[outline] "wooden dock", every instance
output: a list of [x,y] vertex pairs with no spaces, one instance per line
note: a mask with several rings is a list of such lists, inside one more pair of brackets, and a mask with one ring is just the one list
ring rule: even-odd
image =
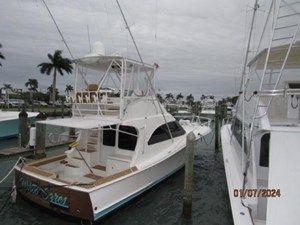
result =
[[3,156],[15,155],[27,153],[32,153],[33,151],[33,149],[27,149],[19,147],[13,147],[11,148],[0,150],[0,157]]
[[[12,148],[2,149],[0,151],[0,157],[10,156],[17,155],[26,155],[33,154],[34,150],[35,149],[31,149],[19,147],[10,147]],[[47,151],[48,150],[54,147],[57,147],[66,145],[72,142],[68,141],[67,142],[63,142],[58,144],[55,144],[47,145],[45,150]]]

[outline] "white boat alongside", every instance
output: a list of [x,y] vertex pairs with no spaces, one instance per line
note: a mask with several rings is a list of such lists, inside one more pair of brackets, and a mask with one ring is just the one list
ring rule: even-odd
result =
[[[300,192],[298,192],[300,167],[299,161],[300,153],[297,148],[300,144],[300,78],[294,75],[299,73],[300,65],[299,31],[300,21],[299,16],[300,2],[273,0],[265,4],[265,25],[260,23],[263,27],[260,40],[267,36],[267,48],[264,48],[262,42],[258,42],[257,54],[250,58],[247,50],[242,82],[241,93],[237,102],[234,118],[223,126],[221,132],[223,155],[232,213],[235,225],[294,225],[299,224],[300,198]],[[255,4],[249,40],[248,49],[254,49],[251,37],[259,5],[257,0]],[[246,71],[248,65],[249,72]]]
[[[18,191],[33,202],[56,212],[91,221],[95,221],[156,184],[172,174],[183,166],[186,143],[186,137],[189,132],[194,132],[198,139],[211,131],[209,126],[194,122],[186,121],[177,122],[172,115],[167,112],[155,97],[152,87],[155,70],[154,66],[119,56],[105,56],[97,54],[75,60],[76,72],[75,90],[69,99],[72,103],[73,118],[39,121],[40,127],[48,125],[55,125],[75,128],[81,132],[77,140],[63,155],[34,161],[24,165],[20,164],[15,168]],[[111,86],[115,83],[118,93],[99,92],[107,86]]]
[[[19,132],[19,112],[15,111],[1,111],[0,109],[0,139],[6,139],[14,137],[17,137]],[[28,119],[30,123],[34,123],[36,117],[38,113],[30,112],[28,112]]]

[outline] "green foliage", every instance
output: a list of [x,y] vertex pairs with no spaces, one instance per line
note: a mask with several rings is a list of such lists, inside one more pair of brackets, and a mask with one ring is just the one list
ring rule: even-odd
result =
[[174,99],[174,97],[172,93],[168,93],[168,95],[167,93],[165,99],[169,101],[175,100]]
[[[1,51],[0,54],[0,59],[4,60],[5,58],[3,54],[2,53]],[[0,42],[0,48],[2,48],[2,44]],[[0,67],[2,67],[1,61],[0,63]]]
[[12,91],[13,89],[11,84],[5,83],[3,85],[3,89]]
[[48,53],[47,55],[50,61],[51,62],[45,62],[38,65],[39,69],[40,67],[40,73],[50,75],[52,71],[56,71],[59,72],[60,76],[61,74],[62,76],[64,71],[68,73],[68,74],[72,73],[73,68],[71,60],[67,58],[63,58],[61,54],[62,54],[62,51],[60,50],[56,50],[54,54],[52,55]]
[[74,90],[72,85],[66,85],[65,92],[69,93],[70,92]]
[[163,96],[162,98],[161,94],[158,93],[156,96],[160,103],[163,103],[164,101]]
[[187,103],[191,105],[194,101],[194,98],[192,94],[191,94],[187,96],[186,99]]
[[62,51],[60,50],[56,50],[53,55],[52,55],[48,53],[47,55],[50,62],[45,62],[38,65],[42,74],[45,74],[50,75],[53,71],[53,80],[52,85],[51,96],[50,100],[54,103],[58,93],[56,93],[56,77],[58,72],[62,77],[65,71],[67,74],[71,74],[73,69],[72,62],[70,59],[62,57]]
[[183,100],[184,96],[180,93],[176,96],[176,100],[180,100],[178,101]]
[[25,84],[25,85],[28,89],[29,91],[33,92],[37,92],[38,86],[38,81],[35,79],[28,79],[28,80]]

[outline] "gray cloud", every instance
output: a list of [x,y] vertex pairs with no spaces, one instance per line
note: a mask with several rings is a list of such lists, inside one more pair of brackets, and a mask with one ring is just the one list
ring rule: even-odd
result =
[[[193,93],[196,97],[204,93],[214,93],[218,95],[233,95],[235,80],[239,80],[245,42],[245,26],[246,2],[237,0],[190,0],[186,1],[174,0],[120,0],[132,30],[145,60],[150,63],[158,62],[160,66],[157,76],[157,86],[162,93],[171,92]],[[13,83],[13,86],[24,88],[24,84],[27,79],[33,77],[38,79],[42,90],[46,89],[51,83],[51,77],[40,74],[36,66],[43,61],[47,60],[46,54],[57,49],[63,49],[66,57],[68,54],[50,18],[41,2],[37,0],[0,0],[1,5],[0,10],[1,15],[0,26],[1,42],[3,46],[2,51],[7,59],[0,70],[1,82]],[[120,51],[127,57],[137,58],[137,56],[122,20],[115,1],[105,0],[46,0],[75,56],[80,57],[84,55],[89,51],[86,27],[89,26],[92,43],[99,40],[104,43],[107,53],[111,54]],[[59,88],[63,89],[66,84],[72,83],[73,76],[67,75],[59,78]]]

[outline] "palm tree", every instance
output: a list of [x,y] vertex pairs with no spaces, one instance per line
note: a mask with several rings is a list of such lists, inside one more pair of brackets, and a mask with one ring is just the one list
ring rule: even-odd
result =
[[74,90],[72,85],[66,85],[65,92],[68,94],[72,91]]
[[7,90],[13,91],[12,85],[7,83],[3,83],[3,87],[6,91]]
[[56,94],[55,92],[56,88],[56,84],[57,72],[62,76],[64,71],[68,74],[72,73],[73,68],[71,60],[67,58],[63,58],[61,54],[62,54],[62,51],[57,49],[53,55],[49,54],[47,55],[50,60],[50,62],[45,62],[38,65],[39,68],[40,66],[40,71],[43,75],[44,74],[50,75],[53,70],[53,75],[52,90],[50,100],[54,106]]
[[11,85],[11,84],[4,83],[3,86],[2,90],[3,88],[5,91],[5,99],[8,99],[9,93],[10,91],[10,94],[13,90],[12,86]]
[[191,94],[187,96],[186,99],[187,103],[191,105],[192,105],[192,104],[194,100],[194,98],[192,94]]
[[168,95],[167,93],[165,99],[169,101],[169,102],[174,99],[173,94],[172,93],[168,93]]
[[[59,93],[57,88],[53,89],[52,85],[51,85],[47,88],[47,92],[49,93],[50,97],[54,91],[55,95],[55,99],[57,97],[58,93]],[[51,99],[50,100],[51,102]]]
[[162,95],[161,97],[161,93],[160,95],[158,92],[156,96],[160,103],[164,103],[162,102],[164,101]]
[[25,85],[28,89],[30,94],[30,102],[32,102],[33,94],[35,92],[37,92],[38,86],[38,81],[35,79],[28,79],[28,80],[25,84]]
[[[0,59],[3,59],[4,61],[5,58],[3,54],[2,53],[1,51],[0,53]],[[0,42],[0,48],[2,48],[2,44]],[[2,67],[1,61],[0,63],[0,67]]]
[[183,96],[180,92],[176,97],[177,102],[178,101],[181,101],[183,98]]

